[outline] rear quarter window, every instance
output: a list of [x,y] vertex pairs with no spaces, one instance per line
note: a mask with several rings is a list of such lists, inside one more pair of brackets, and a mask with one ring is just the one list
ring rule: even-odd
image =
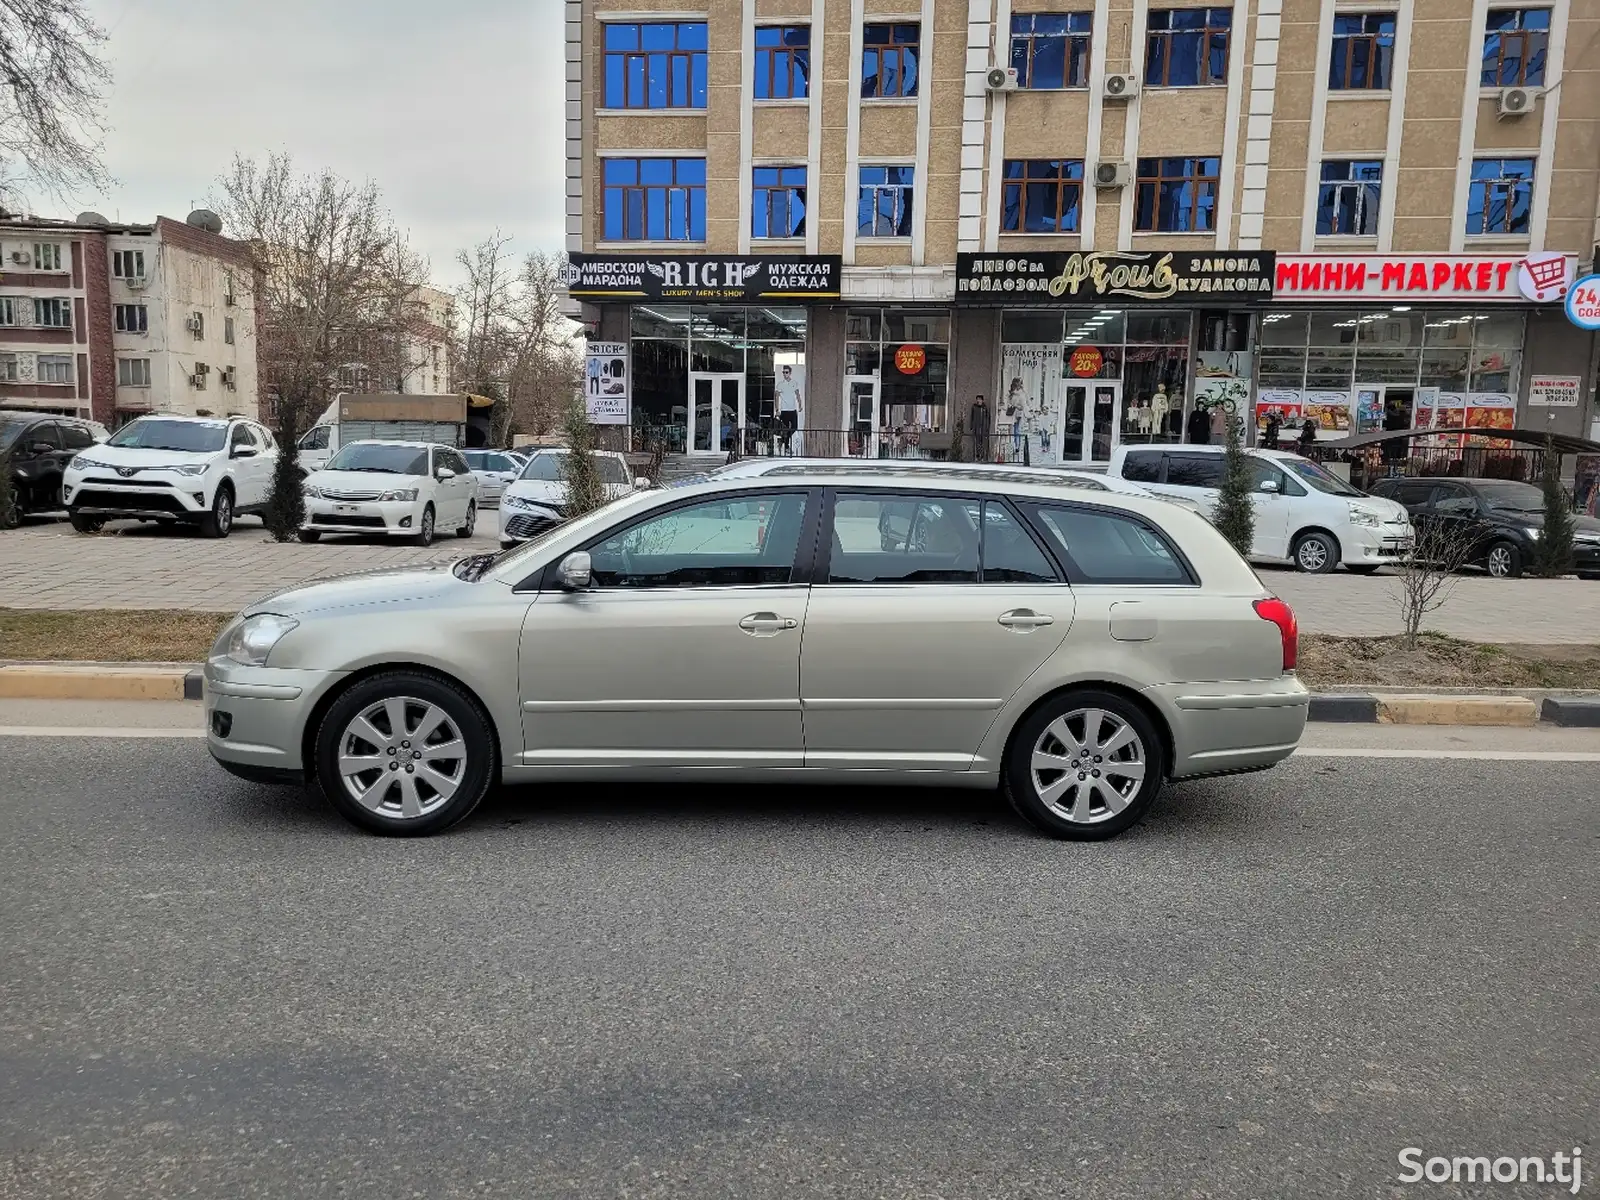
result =
[[1037,528],[1065,565],[1072,583],[1165,586],[1194,586],[1197,582],[1187,565],[1163,533],[1139,519],[1105,510],[1036,505],[1030,514]]
[[1166,484],[1170,486],[1183,486],[1205,488],[1220,488],[1223,474],[1222,456],[1218,454],[1170,454],[1166,454]]

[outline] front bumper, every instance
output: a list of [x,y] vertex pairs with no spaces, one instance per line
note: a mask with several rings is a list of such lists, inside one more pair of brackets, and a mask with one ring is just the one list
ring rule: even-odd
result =
[[1600,543],[1575,541],[1573,551],[1574,570],[1585,574],[1600,573]]
[[528,540],[561,523],[565,518],[560,510],[552,506],[530,510],[507,506],[502,502],[500,509],[500,541],[505,545]]
[[246,667],[227,659],[211,658],[204,667],[204,705],[208,748],[214,759],[234,773],[259,781],[288,781],[309,776],[311,765],[303,760],[308,721],[317,704],[348,673]]
[[326,532],[380,535],[406,537],[416,535],[427,501],[338,501],[306,496],[306,519],[300,528]]
[[1386,523],[1377,527],[1351,525],[1343,547],[1343,563],[1358,565],[1401,560],[1410,554],[1414,544],[1414,533],[1409,523]]
[[210,512],[209,487],[204,477],[188,477],[166,472],[142,472],[125,479],[106,471],[94,470],[80,477],[69,472],[62,481],[69,512],[98,517],[141,517],[163,519],[196,519]]

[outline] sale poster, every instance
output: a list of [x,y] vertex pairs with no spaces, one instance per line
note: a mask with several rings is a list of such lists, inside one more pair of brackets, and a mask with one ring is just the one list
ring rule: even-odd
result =
[[1317,440],[1335,440],[1349,436],[1352,432],[1352,396],[1351,392],[1304,391],[1302,404],[1304,417],[1317,422]]
[[1060,460],[1060,389],[1063,370],[1063,352],[1060,343],[1012,343],[1003,346],[1002,359],[1003,392],[997,411],[997,428],[1010,439],[1010,445],[1001,448],[1011,461],[1022,461],[1025,452],[1029,462],[1036,465],[1057,464]]
[[1276,416],[1280,424],[1279,437],[1282,444],[1297,437],[1302,421],[1301,392],[1297,389],[1263,389],[1256,395],[1255,416],[1258,441],[1265,434],[1269,417]]

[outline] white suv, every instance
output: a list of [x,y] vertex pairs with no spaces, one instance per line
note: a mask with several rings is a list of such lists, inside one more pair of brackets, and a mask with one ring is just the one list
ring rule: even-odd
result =
[[[1252,559],[1290,562],[1301,571],[1327,574],[1342,562],[1351,572],[1369,574],[1385,563],[1404,557],[1411,548],[1413,534],[1407,510],[1396,502],[1362,493],[1315,462],[1289,452],[1255,449],[1246,451],[1252,475],[1252,498],[1255,514]],[[1106,474],[1140,484],[1158,496],[1184,498],[1201,504],[1209,515],[1218,501],[1222,477],[1224,447],[1211,445],[1176,444],[1167,446],[1123,446],[1114,451]]]
[[[500,542],[505,549],[527,540],[566,519],[567,488],[564,471],[565,448],[540,449],[531,457],[518,478],[507,486],[500,499]],[[596,451],[595,455],[609,499],[616,499],[638,488],[649,487],[649,480],[635,480],[624,456],[617,452]]]
[[196,524],[207,537],[227,537],[236,515],[264,510],[279,450],[271,432],[248,418],[204,418],[175,415],[148,415],[124,425],[104,443],[78,453],[68,464],[63,475],[63,494],[73,528],[82,533],[97,532],[108,519],[130,518]]

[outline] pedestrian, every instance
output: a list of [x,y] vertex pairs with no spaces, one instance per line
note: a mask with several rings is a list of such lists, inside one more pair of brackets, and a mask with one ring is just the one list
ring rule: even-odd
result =
[[1314,418],[1307,417],[1301,428],[1297,444],[1297,449],[1300,454],[1305,455],[1310,451],[1316,440],[1317,434],[1317,424]]
[[1266,419],[1261,444],[1264,449],[1278,450],[1282,422],[1279,413],[1275,410],[1269,410]]
[[1211,429],[1211,418],[1204,408],[1197,403],[1187,419],[1187,440],[1193,444],[1209,444]]

